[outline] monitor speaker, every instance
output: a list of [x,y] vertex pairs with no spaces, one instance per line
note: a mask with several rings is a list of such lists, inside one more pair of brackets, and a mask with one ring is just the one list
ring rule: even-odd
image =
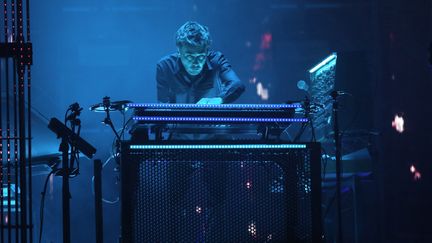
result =
[[121,242],[317,242],[321,240],[320,187],[320,147],[318,143],[298,144],[264,144],[236,142],[224,143],[213,143],[184,141],[180,143],[159,143],[133,144],[126,142],[122,144],[121,177]]

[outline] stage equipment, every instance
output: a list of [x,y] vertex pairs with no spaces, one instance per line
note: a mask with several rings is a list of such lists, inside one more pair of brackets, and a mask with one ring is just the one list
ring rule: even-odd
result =
[[[343,226],[341,215],[341,178],[342,168],[341,161],[342,153],[352,153],[363,149],[368,145],[363,143],[354,145],[352,141],[357,140],[361,137],[368,136],[372,134],[371,130],[373,126],[373,116],[370,108],[374,102],[372,93],[373,87],[373,79],[370,74],[370,62],[364,52],[345,52],[344,53],[332,54],[310,70],[310,87],[308,90],[312,102],[320,103],[324,105],[324,109],[312,116],[316,136],[318,141],[322,143],[324,148],[332,147],[331,149],[334,153],[336,172],[336,199],[338,226],[338,242],[342,242]],[[351,142],[351,146],[345,146],[345,145]],[[344,143],[344,152],[341,148]]]
[[312,102],[315,102],[323,105],[324,109],[313,115],[313,133],[318,142],[326,140],[328,135],[332,133],[335,146],[336,186],[337,226],[338,231],[337,238],[339,243],[343,242],[342,232],[341,203],[341,142],[339,122],[338,115],[339,117],[339,96],[345,94],[343,91],[336,91],[335,88],[336,70],[337,54],[333,53],[311,69],[309,70],[310,76],[310,87],[309,91]]
[[89,158],[92,158],[95,153],[96,153],[96,149],[77,134],[67,127],[61,122],[57,119],[56,118],[52,118],[48,126],[58,137],[63,139],[65,137],[68,142],[73,146],[78,148],[79,151]]
[[260,123],[272,123],[279,122],[283,123],[290,122],[307,122],[306,118],[292,118],[293,114],[295,108],[301,108],[301,104],[271,104],[267,105],[243,104],[226,104],[218,105],[196,104],[140,104],[133,103],[126,105],[131,108],[135,108],[135,115],[133,119],[137,121],[161,123],[214,123],[218,124],[245,123],[249,124]]
[[[160,241],[165,242],[254,242],[318,242],[321,238],[320,193],[320,145],[316,143],[302,144],[287,143],[280,139],[280,135],[287,126],[294,122],[309,122],[305,117],[294,117],[296,109],[301,109],[303,104],[273,104],[263,105],[241,104],[208,105],[190,104],[131,104],[126,105],[134,110],[133,120],[137,123],[135,129],[131,130],[133,140],[121,142],[121,199],[122,219],[121,238],[122,242]],[[249,139],[244,136],[254,134],[260,134],[256,139]],[[164,132],[177,134],[173,140],[171,135],[164,137]],[[203,140],[203,135],[224,135],[219,137],[206,136]],[[193,135],[182,139],[183,134]]]
[[18,1],[4,1],[0,17],[3,21],[0,36],[0,92],[1,96],[0,103],[0,176],[2,196],[0,202],[0,236],[1,242],[33,242],[33,238],[32,181],[32,147],[33,139],[32,135],[31,96],[31,68],[33,56],[32,45],[30,38],[30,10],[29,1],[16,0]]
[[128,108],[127,107],[126,105],[132,101],[126,100],[116,101],[110,102],[110,97],[104,97],[102,103],[98,103],[90,106],[89,109],[90,111],[99,112],[106,112],[108,108],[109,111],[124,111]]
[[334,133],[335,153],[336,175],[336,190],[337,212],[337,223],[338,229],[337,233],[338,243],[343,243],[343,237],[342,216],[341,187],[341,175],[342,171],[341,162],[341,141],[338,115],[339,109],[339,104],[338,99],[339,95],[338,91],[334,91],[330,94],[333,99],[333,121]]
[[313,122],[316,140],[321,142],[328,139],[328,135],[332,133],[332,124],[331,124],[333,100],[332,101],[331,93],[335,87],[336,71],[337,55],[338,54],[334,53],[327,57],[318,64],[309,70],[310,78],[310,82],[308,90],[311,102],[322,105],[324,109],[319,109],[313,116]]
[[[134,115],[132,118],[136,123],[131,130],[133,141],[144,141],[150,138],[149,133],[154,135],[155,140],[161,140],[174,134],[196,134],[229,135],[236,139],[279,139],[284,130],[293,122],[300,123],[308,122],[308,119],[303,117],[295,117],[295,109],[302,109],[302,104],[298,103],[288,104],[266,104],[261,105],[253,104],[228,104],[218,105],[196,104],[145,104],[131,103],[126,105],[134,110]],[[169,136],[164,136],[165,131],[169,133]]]
[[[125,121],[125,115],[128,108],[126,105],[132,101],[127,100],[115,101],[111,102],[109,97],[105,95],[101,103],[96,104],[89,107],[89,111],[100,112],[105,112],[106,116],[102,123],[109,126],[112,130],[115,136],[114,147],[115,150],[110,158],[114,158],[118,166],[119,165],[121,150],[120,145],[120,141],[123,137],[124,140],[124,132],[126,124]],[[102,202],[116,203],[110,201],[104,200],[102,196],[102,173],[103,167],[107,165],[107,162],[102,164],[100,160],[95,160],[94,173],[92,180],[94,183],[95,207],[96,215],[96,242],[103,242],[103,223],[102,206]],[[110,112],[114,111],[119,111],[123,116],[123,120],[124,122],[120,134],[116,130],[111,118]],[[113,170],[118,173],[119,167],[117,167]]]
[[96,243],[103,243],[103,217],[102,196],[102,164],[101,160],[95,160],[94,163],[94,181],[95,203],[95,211],[96,233]]
[[[332,114],[333,100],[331,92],[336,91],[340,99],[339,113],[341,134],[361,134],[365,135],[373,130],[373,113],[371,108],[374,104],[374,95],[373,91],[376,84],[376,78],[372,74],[372,69],[373,65],[367,53],[360,51],[333,53],[317,65],[309,70],[309,74],[310,78],[307,91],[312,103],[324,104],[324,109],[313,115],[312,121],[315,126],[317,141],[324,143],[333,143],[334,135],[333,136]],[[365,147],[359,144],[357,148],[345,147],[344,152],[350,153]],[[351,143],[358,137],[349,135],[344,137],[343,144],[347,141]]]
[[[104,97],[103,98],[103,102],[90,106],[89,109],[90,111],[99,112],[104,112],[106,113],[106,117],[103,121],[104,124],[110,126],[113,131],[115,135],[117,140],[116,144],[117,150],[116,155],[119,151],[119,142],[121,139],[121,135],[120,136],[115,128],[110,116],[110,112],[115,111],[120,111],[124,117],[125,113],[128,109],[127,103],[128,104],[132,102],[127,100],[118,101],[110,102],[110,97],[106,96]],[[122,134],[123,134],[125,127],[126,124],[123,124],[123,127],[121,133]]]
[[[321,242],[320,185],[320,147],[318,143],[287,143],[238,141],[149,141],[144,144],[122,143],[121,178],[121,242]],[[179,177],[172,179],[173,168]]]
[[[77,118],[82,110],[76,102],[69,107],[68,111],[72,111],[70,115],[66,115],[66,121],[71,122],[71,130],[57,119],[52,117],[48,126],[61,140],[59,151],[62,151],[62,168],[54,173],[57,175],[62,176],[62,194],[63,216],[63,242],[67,243],[71,242],[70,227],[70,201],[69,178],[72,175],[77,176],[80,170],[74,168],[74,163],[78,158],[78,153],[81,152],[89,158],[92,158],[96,151],[96,149],[79,136],[81,125],[81,121]],[[69,153],[71,157],[69,160]],[[75,131],[76,127],[78,131]]]

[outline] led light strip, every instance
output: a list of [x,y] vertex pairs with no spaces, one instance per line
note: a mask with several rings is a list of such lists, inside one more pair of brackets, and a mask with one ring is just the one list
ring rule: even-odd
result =
[[203,145],[130,145],[130,149],[140,150],[161,149],[287,149],[285,148],[292,149],[302,149],[306,148],[306,144],[228,144],[215,144],[217,145],[209,144]]
[[[11,206],[15,206],[16,205],[16,201],[12,199],[11,201],[10,199],[11,205]],[[3,206],[8,206],[8,200],[3,200]],[[14,207],[13,209],[15,209]]]
[[151,103],[130,103],[126,106],[133,108],[137,107],[158,108],[222,108],[231,109],[229,108],[245,109],[262,108],[260,109],[271,108],[301,108],[301,104],[176,104],[178,103],[173,104]]
[[320,68],[328,63],[333,60],[337,58],[337,54],[335,53],[333,53],[321,62],[311,69],[310,68],[309,73],[312,73],[316,71]]
[[195,121],[218,122],[308,122],[308,118],[242,118],[220,117],[152,117],[140,116],[136,116],[132,119],[138,121]]

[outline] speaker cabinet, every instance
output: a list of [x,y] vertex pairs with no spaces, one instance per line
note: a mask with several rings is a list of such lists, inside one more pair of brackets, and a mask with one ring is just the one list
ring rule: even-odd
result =
[[163,141],[158,143],[134,144],[122,142],[121,179],[121,242],[317,242],[321,241],[320,184],[320,147],[319,143],[295,144],[284,143],[264,144],[236,141],[225,142],[185,141],[179,143]]

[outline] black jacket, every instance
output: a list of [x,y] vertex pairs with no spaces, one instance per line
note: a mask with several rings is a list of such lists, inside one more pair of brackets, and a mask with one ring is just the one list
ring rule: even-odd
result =
[[157,96],[158,102],[167,103],[196,103],[202,98],[208,98],[221,97],[224,103],[230,103],[236,100],[244,91],[245,87],[221,52],[210,51],[203,69],[199,76],[192,80],[185,70],[178,55],[174,53],[163,58],[158,62],[156,75],[157,85]]

